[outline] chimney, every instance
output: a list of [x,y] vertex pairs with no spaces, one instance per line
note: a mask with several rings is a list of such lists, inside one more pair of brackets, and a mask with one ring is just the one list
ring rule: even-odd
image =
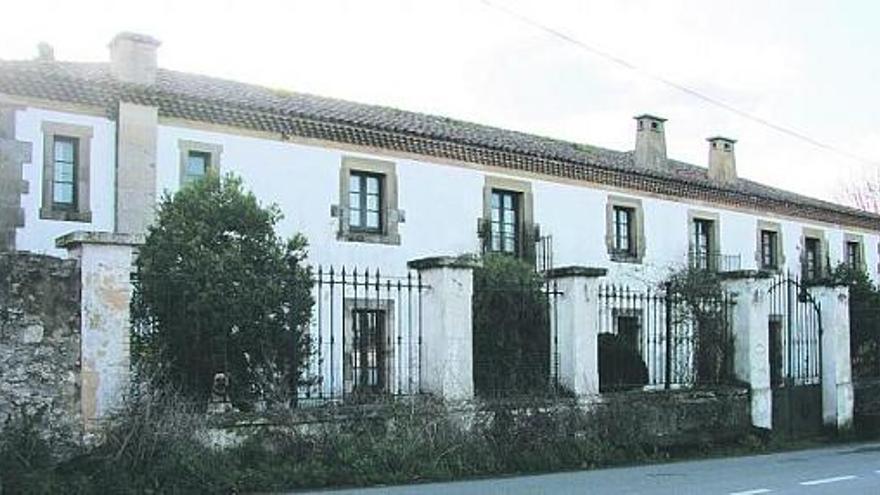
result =
[[647,114],[643,114],[633,118],[637,121],[637,128],[636,141],[634,155],[635,165],[640,168],[658,170],[664,168],[667,160],[664,127],[666,119]]
[[724,137],[719,136],[706,139],[710,143],[709,152],[709,157],[708,174],[710,178],[719,182],[726,183],[732,182],[737,178],[734,147],[736,140]]
[[54,49],[49,43],[45,42],[40,42],[37,46],[38,54],[36,60],[46,62],[50,62],[55,60],[54,55]]
[[109,44],[112,75],[119,81],[144,85],[150,85],[155,82],[157,67],[157,49],[160,43],[156,38],[136,33],[124,32],[116,35]]

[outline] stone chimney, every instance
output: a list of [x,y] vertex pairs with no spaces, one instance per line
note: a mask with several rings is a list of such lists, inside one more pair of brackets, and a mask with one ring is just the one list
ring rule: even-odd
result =
[[155,82],[157,67],[157,49],[160,43],[156,38],[136,33],[124,32],[116,35],[109,44],[112,75],[119,81],[144,85],[150,85]]
[[706,139],[709,143],[709,157],[708,174],[710,178],[716,181],[724,183],[735,181],[737,177],[734,148],[736,140],[724,137],[719,136]]
[[667,158],[666,149],[664,126],[666,119],[647,114],[643,114],[633,118],[637,121],[637,130],[634,154],[634,160],[637,167],[646,169],[659,170],[665,167]]

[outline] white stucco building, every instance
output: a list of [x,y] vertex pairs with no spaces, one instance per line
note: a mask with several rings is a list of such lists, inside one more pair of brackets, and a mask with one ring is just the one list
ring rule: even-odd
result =
[[112,61],[106,64],[61,62],[46,60],[0,62],[0,100],[4,124],[0,132],[10,151],[4,155],[0,227],[4,248],[62,255],[54,239],[73,230],[140,233],[149,222],[157,197],[178,190],[190,174],[203,174],[205,167],[239,175],[264,203],[277,203],[286,216],[280,226],[283,234],[305,233],[312,247],[312,261],[322,264],[370,266],[401,272],[407,260],[430,255],[472,253],[484,248],[513,250],[528,256],[539,238],[551,238],[553,264],[607,267],[612,275],[637,274],[637,278],[691,260],[715,264],[721,269],[781,268],[793,271],[816,270],[848,260],[866,266],[876,279],[878,259],[878,218],[874,215],[764,186],[736,176],[733,139],[710,138],[708,167],[680,163],[666,156],[663,119],[647,115],[638,117],[634,152],[620,152],[419,114],[292,93],[156,68],[157,42],[146,36],[120,35],[111,43]]
[[661,278],[669,268],[689,263],[720,270],[792,271],[816,278],[828,268],[844,261],[864,268],[877,281],[880,216],[758,184],[737,176],[733,138],[709,137],[706,164],[686,164],[667,157],[664,119],[649,115],[635,117],[635,150],[619,151],[561,141],[439,117],[276,90],[157,68],[158,42],[147,36],[125,33],[111,41],[109,63],[77,63],[42,59],[0,63],[0,248],[66,256],[54,241],[72,230],[141,234],[150,223],[158,198],[211,170],[239,175],[263,203],[277,203],[285,216],[279,227],[285,237],[299,231],[308,237],[313,264],[375,268],[390,274],[406,273],[407,261],[430,256],[499,251],[540,259],[539,265],[607,268],[609,279],[644,283]]

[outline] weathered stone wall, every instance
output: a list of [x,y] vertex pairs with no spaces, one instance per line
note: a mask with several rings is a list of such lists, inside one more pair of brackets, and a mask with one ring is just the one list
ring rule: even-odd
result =
[[732,389],[641,392],[623,392],[603,395],[597,406],[598,414],[606,413],[609,424],[614,424],[616,428],[630,428],[632,432],[620,432],[651,438],[656,445],[667,446],[684,446],[711,443],[722,443],[737,439],[749,433],[751,429],[750,404],[749,392],[744,389]]
[[858,433],[865,435],[875,435],[880,434],[880,379],[863,379],[854,382],[854,425]]
[[26,253],[0,253],[0,431],[7,418],[22,411],[22,407],[31,414],[44,408],[44,417],[53,433],[77,440],[81,429],[79,371],[80,349],[80,275],[76,261]]

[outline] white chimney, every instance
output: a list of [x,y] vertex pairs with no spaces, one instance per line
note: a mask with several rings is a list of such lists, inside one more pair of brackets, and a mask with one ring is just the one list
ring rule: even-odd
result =
[[124,32],[116,35],[109,44],[112,75],[119,81],[144,85],[150,85],[155,82],[157,69],[157,52],[160,42],[151,36],[128,32]]
[[666,119],[647,114],[643,114],[633,118],[637,121],[637,130],[634,154],[635,165],[640,168],[659,170],[665,167],[667,158],[666,149],[664,126]]
[[708,174],[711,179],[724,183],[735,181],[737,177],[736,168],[734,146],[736,140],[719,136],[706,139],[709,143],[709,157]]

